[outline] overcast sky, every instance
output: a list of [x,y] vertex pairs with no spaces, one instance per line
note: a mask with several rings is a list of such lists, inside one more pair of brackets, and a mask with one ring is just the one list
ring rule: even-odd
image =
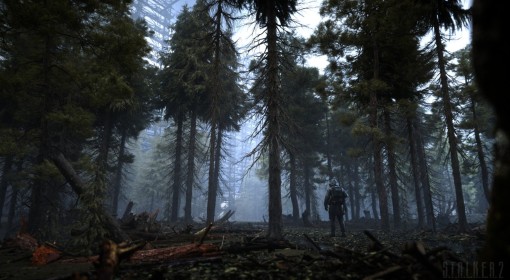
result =
[[[299,34],[305,38],[308,38],[313,32],[321,20],[319,13],[320,4],[322,3],[322,0],[306,0],[298,7],[301,10],[293,17],[296,22],[302,25],[298,29]],[[469,42],[471,38],[470,31],[469,29],[465,29],[460,32],[453,34],[450,41],[446,45],[447,51],[454,52],[465,47]],[[327,60],[325,56],[315,56],[313,57],[309,57],[307,62],[309,66],[316,67],[322,72],[327,65]],[[463,0],[464,6],[466,9],[472,5],[472,0]]]
[[[297,30],[298,34],[307,39],[314,31],[321,20],[319,13],[320,4],[322,3],[322,0],[301,0],[301,2],[298,6],[298,12],[293,15],[294,26],[297,26]],[[249,49],[254,45],[249,43],[255,38],[258,31],[253,24],[242,23],[238,23],[239,25],[233,39],[239,41],[237,45],[240,49],[242,55],[247,63],[251,60],[258,50]],[[453,52],[465,47],[470,41],[470,29],[464,29],[462,31],[452,35],[451,40],[447,43],[446,47],[448,51]],[[309,56],[307,59],[308,66],[317,67],[322,73],[328,63],[325,55],[320,56]],[[462,0],[465,8],[471,7],[471,0]]]

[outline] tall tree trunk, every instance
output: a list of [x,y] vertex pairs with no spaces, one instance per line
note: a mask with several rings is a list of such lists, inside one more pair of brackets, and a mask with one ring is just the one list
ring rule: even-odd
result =
[[280,117],[281,113],[279,93],[279,78],[278,61],[277,30],[278,32],[275,10],[268,6],[267,25],[267,94],[266,98],[267,106],[267,138],[269,157],[269,177],[268,181],[269,191],[269,203],[268,208],[269,222],[267,234],[268,239],[283,239],[282,224],[281,178],[280,153],[280,145],[279,141],[280,133]]
[[377,200],[377,188],[376,188],[373,174],[373,170],[372,172],[369,171],[369,188],[371,200],[371,206],[372,210],[373,218],[377,220],[379,219],[379,214],[377,208],[378,203]]
[[11,187],[11,193],[9,205],[9,210],[7,218],[6,233],[5,237],[8,237],[12,231],[16,212],[19,189],[16,187]]
[[360,211],[361,207],[360,202],[361,204],[360,189],[360,180],[358,163],[358,159],[353,160],[354,164],[353,165],[353,171],[354,191],[354,197],[355,205],[354,218],[359,220],[360,216]]
[[326,152],[327,164],[329,180],[332,180],[333,178],[332,160],[331,157],[331,134],[330,129],[329,110],[329,106],[328,108],[327,106],[325,120],[326,118],[326,141],[327,139],[326,148]]
[[176,139],[174,155],[174,165],[173,182],[171,190],[171,211],[170,222],[177,222],[178,218],[180,204],[181,182],[182,154],[183,140],[183,133],[184,113],[180,112],[177,117],[177,124]]
[[311,203],[312,199],[311,180],[311,169],[307,159],[304,159],[303,169],[304,171],[304,184],[305,204],[305,209],[304,211],[310,214],[311,214]]
[[95,198],[100,200],[99,204],[102,205],[105,200],[105,196],[107,189],[109,185],[109,177],[108,175],[109,171],[108,157],[111,145],[111,141],[113,132],[113,114],[111,110],[107,109],[105,112],[103,117],[104,123],[103,129],[101,135],[98,154],[96,161],[97,167],[95,177],[95,182],[92,186]]
[[[35,165],[41,165],[48,157],[51,144],[51,134],[47,118],[46,117],[49,112],[53,111],[55,100],[51,99],[52,93],[52,88],[50,80],[50,67],[52,58],[53,48],[52,38],[47,34],[44,39],[44,53],[41,58],[42,64],[42,92],[40,93],[43,97],[42,106],[42,115],[40,119],[40,138],[38,154],[35,160]],[[43,222],[46,212],[47,204],[43,199],[46,193],[49,189],[48,183],[39,176],[41,174],[36,174],[31,182],[31,188],[30,207],[28,215],[28,228],[29,232],[36,234],[40,233],[45,226]]]
[[218,142],[216,138],[217,135],[219,140],[219,129],[216,129],[216,125],[213,132],[211,128],[210,144],[209,149],[210,156],[209,154],[210,159],[209,172],[208,193],[207,208],[207,223],[213,223],[215,218],[216,206],[217,189],[218,185],[217,186],[215,177],[216,167],[216,155]]
[[490,206],[488,214],[486,242],[480,256],[480,260],[486,263],[490,262],[498,268],[503,270],[503,278],[509,279],[510,271],[506,266],[510,261],[510,202],[510,150],[510,114],[508,114],[508,92],[501,89],[506,89],[508,73],[502,70],[510,64],[510,55],[508,51],[508,29],[506,24],[508,20],[506,2],[502,1],[489,1],[473,0],[473,31],[472,35],[473,57],[475,76],[481,94],[490,101],[494,107],[497,120],[498,137],[495,145],[493,182],[490,197]]
[[215,163],[216,141],[218,121],[219,112],[218,103],[219,102],[220,88],[219,84],[221,83],[220,73],[221,61],[220,56],[221,52],[222,22],[222,1],[217,1],[217,9],[215,15],[214,53],[214,69],[213,73],[215,81],[212,92],[211,105],[211,124],[209,144],[209,159],[208,182],[208,194],[206,220],[208,224],[209,224],[214,222],[216,202],[216,196],[217,190],[214,181]]
[[416,205],[416,210],[418,221],[418,228],[423,228],[424,224],[423,197],[422,199],[419,176],[417,157],[417,151],[414,134],[414,131],[411,118],[408,115],[406,118],[406,126],[408,134],[408,140],[410,148],[411,169],[412,173],[414,186]]
[[218,132],[217,136],[216,149],[214,161],[214,169],[213,180],[215,193],[214,198],[214,203],[215,207],[213,213],[214,215],[215,213],[216,206],[217,204],[217,200],[219,188],[220,177],[221,165],[221,155],[223,135],[224,132],[222,127],[221,124],[218,127]]
[[453,117],[452,106],[449,93],[445,59],[444,58],[444,46],[441,40],[441,34],[439,24],[436,20],[434,27],[435,38],[440,74],[441,93],[442,95],[443,107],[447,129],[447,135],[449,146],[450,157],[452,169],[452,173],[454,181],[458,221],[459,226],[458,230],[464,233],[467,229],[467,222],[460,170],[460,165],[458,157],[458,147],[455,129],[453,122]]
[[[374,176],[375,184],[379,200],[379,207],[381,218],[381,229],[385,231],[390,231],[388,206],[386,189],[384,184],[382,172],[383,174],[382,148],[381,141],[375,132],[378,128],[378,98],[376,89],[370,89],[369,106],[369,114],[370,126],[372,130],[373,157],[374,159]],[[373,37],[373,52],[374,56],[373,65],[373,81],[379,81],[379,73],[380,69],[379,60],[379,48],[377,43]]]
[[432,193],[429,178],[428,165],[426,157],[425,148],[425,144],[419,126],[416,124],[417,120],[415,117],[413,120],[413,128],[415,139],[417,155],[419,166],[420,180],[424,197],[427,224],[432,230],[434,233],[436,230],[436,225],[432,197]]
[[[384,184],[382,174],[382,169],[381,142],[374,132],[372,139],[373,149],[374,179],[375,187],[379,200],[379,209],[381,221],[380,225],[382,230],[389,231],[389,215],[387,201],[387,195]],[[370,127],[374,130],[378,129],[377,112],[377,101],[376,92],[370,92]]]
[[[19,187],[14,185],[11,185],[11,192],[9,204],[9,210],[7,218],[6,234],[5,237],[7,237],[11,235],[13,227],[14,220],[17,208],[17,204],[19,191]],[[23,160],[18,160],[16,163],[16,169],[18,173],[22,171],[23,169]]]
[[[379,202],[379,208],[381,224],[380,225],[382,230],[389,231],[389,215],[387,201],[387,195],[384,184],[382,176],[382,166],[381,145],[380,141],[376,136],[372,137],[373,143],[374,177],[375,188]],[[372,120],[371,123],[372,123],[371,128],[377,128],[377,121],[372,118],[377,118],[377,115],[373,116],[374,112],[372,112],[370,117]],[[375,99],[375,93],[371,95],[371,99]],[[373,104],[373,100],[371,107],[378,106]]]
[[394,224],[395,228],[400,228],[401,224],[401,214],[400,205],[399,188],[397,180],[396,163],[395,155],[392,140],[392,135],[391,118],[389,110],[385,105],[383,112],[385,128],[386,140],[386,146],[388,161],[389,181],[391,193],[392,205],[394,220]]
[[117,217],[118,208],[118,204],[122,183],[122,177],[124,162],[125,147],[127,136],[127,131],[125,128],[122,132],[119,152],[115,174],[114,180],[112,185],[113,189],[112,206],[112,216]]
[[209,224],[214,222],[216,202],[216,195],[217,191],[214,179],[215,165],[216,140],[216,122],[213,121],[210,133],[209,150],[209,168],[208,193],[206,221]]
[[[355,199],[353,181],[353,170],[352,172],[353,167],[352,164],[346,164],[347,174],[347,188],[349,197],[350,211],[351,215],[351,219],[354,219],[355,207]],[[347,221],[347,214],[346,212],[345,218]]]
[[489,174],[487,164],[485,158],[485,154],[480,134],[480,131],[478,123],[479,122],[477,113],[475,100],[474,96],[470,96],[470,106],[473,117],[474,129],[474,135],[475,137],[477,154],[480,166],[481,177],[482,181],[482,190],[484,194],[486,201],[488,202],[490,197],[489,184]]
[[195,149],[196,145],[197,117],[196,110],[192,110],[191,114],[190,125],[190,132],[188,146],[187,172],[186,177],[186,189],[185,200],[184,215],[184,219],[186,223],[192,223],[192,207],[193,187],[195,172]]
[[292,206],[293,220],[298,223],[300,216],[298,199],[297,190],[297,174],[296,159],[294,154],[290,152],[289,156],[290,168],[289,177],[290,175],[289,189],[289,193],[291,201]]
[[8,185],[9,187],[8,177],[11,170],[13,161],[13,155],[9,155],[4,158],[2,169],[2,170],[0,181],[0,229],[1,227],[1,220],[3,215],[3,211]]

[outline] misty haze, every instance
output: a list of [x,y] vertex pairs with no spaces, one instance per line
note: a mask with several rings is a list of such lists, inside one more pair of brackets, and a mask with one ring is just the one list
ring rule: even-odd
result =
[[499,36],[489,37],[483,30],[498,27],[482,8],[465,1],[378,0],[368,1],[135,0],[125,1],[58,0],[54,1],[0,1],[0,231],[1,247],[0,279],[92,279],[243,279],[327,279],[401,279],[476,278],[487,273],[491,279],[506,274],[507,223],[508,128],[501,96],[492,94],[500,63]]

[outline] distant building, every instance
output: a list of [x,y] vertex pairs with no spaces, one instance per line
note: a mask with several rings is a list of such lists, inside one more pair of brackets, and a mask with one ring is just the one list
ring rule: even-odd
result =
[[150,63],[159,66],[158,58],[159,56],[159,52],[163,51],[166,45],[166,41],[170,38],[170,26],[174,23],[177,16],[181,11],[183,6],[186,4],[191,8],[194,4],[196,0],[134,0],[131,9],[133,19],[143,19],[147,22],[149,29],[153,34],[147,40],[152,48],[151,57],[146,58]]

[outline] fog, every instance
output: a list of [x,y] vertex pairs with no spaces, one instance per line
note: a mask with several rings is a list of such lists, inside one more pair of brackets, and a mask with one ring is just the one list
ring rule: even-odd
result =
[[[219,196],[217,200],[217,218],[229,210],[236,210],[232,220],[243,221],[267,221],[268,186],[263,164],[257,160],[257,155],[248,156],[262,139],[253,136],[257,131],[257,116],[251,115],[239,132],[229,133],[225,145],[222,165]],[[138,139],[130,143],[129,149],[135,156],[135,161],[130,167],[131,171],[125,183],[127,187],[119,208],[119,214],[128,201],[135,201],[135,211],[152,211],[168,207],[169,194],[165,192],[171,181],[170,155],[162,152],[171,148],[173,123],[169,121],[161,121],[144,130]],[[158,14],[157,7],[167,6],[165,14],[160,16],[166,16],[165,23],[172,22],[185,4],[192,8],[194,1],[174,1],[170,2],[150,1],[134,1],[138,9],[136,15],[143,16],[148,20],[149,26],[157,25],[154,14]],[[321,19],[318,12],[321,1],[307,1],[302,4],[291,25],[295,27],[299,35],[306,37],[310,35]],[[206,156],[198,168],[193,199],[193,216],[195,220],[205,220],[207,195],[207,173]],[[449,213],[455,217],[453,189],[448,169],[443,169],[440,173],[435,175],[435,184],[446,187],[447,191],[439,191],[434,201],[439,213]],[[256,56],[257,50],[250,49],[251,38],[258,32],[256,26],[246,21],[237,24],[238,31],[234,37],[242,53],[242,61],[247,63]],[[314,191],[313,198],[314,218],[318,220],[327,220],[327,214],[320,205],[326,191],[327,179],[319,170],[315,170],[313,187]],[[361,198],[357,215],[367,215],[378,217],[376,208],[371,197],[370,178],[361,179]],[[451,36],[446,47],[451,51],[457,51],[469,43],[469,30],[464,30]],[[292,214],[292,207],[288,195],[288,175],[284,171],[282,179],[283,215]],[[308,55],[307,66],[316,67],[323,73],[327,62],[325,55]],[[165,34],[157,34],[159,29],[167,33],[167,29],[154,28],[156,38],[160,38],[159,43],[150,39],[155,54],[163,49],[161,43],[165,38]],[[403,191],[402,199],[408,205],[415,204],[415,199],[412,192]],[[471,221],[483,219],[484,215],[477,214],[476,211],[467,211]],[[409,206],[405,215],[410,219],[416,219],[416,212]],[[204,125],[201,133],[206,140],[209,128]],[[411,185],[410,178],[402,178],[402,185]],[[299,209],[305,209],[303,199],[300,199]],[[466,195],[472,198],[480,194],[473,193]],[[348,213],[348,219],[353,219],[353,213]],[[479,206],[471,205],[470,210]],[[354,206],[348,205],[354,211]]]

